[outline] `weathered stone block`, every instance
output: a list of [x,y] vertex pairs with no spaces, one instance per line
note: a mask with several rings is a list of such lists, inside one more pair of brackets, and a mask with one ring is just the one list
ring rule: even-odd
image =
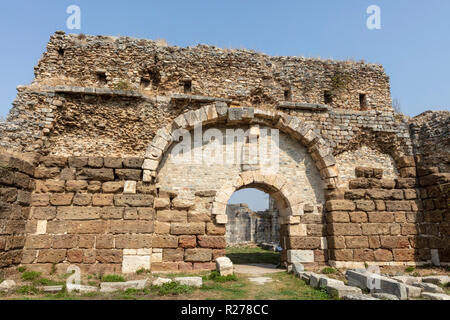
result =
[[178,237],[169,235],[155,235],[153,238],[153,247],[156,248],[178,248]]
[[210,249],[186,249],[185,254],[185,261],[190,262],[207,262],[212,260],[212,250]]
[[115,206],[121,206],[142,207],[153,207],[154,197],[155,196],[144,194],[130,194],[128,195],[115,195],[114,198],[114,202]]
[[187,213],[186,211],[172,210],[163,210],[161,211],[157,211],[156,218],[157,221],[164,222],[169,222],[186,223],[187,221]]
[[105,168],[101,169],[94,169],[82,168],[77,174],[77,180],[85,180],[106,181],[114,181],[114,173],[113,169],[109,169]]
[[211,222],[206,224],[207,230],[207,234],[210,235],[225,235],[226,231],[226,229],[225,225],[218,225],[214,223]]
[[312,250],[288,250],[287,253],[288,258],[287,259],[289,263],[314,263],[314,251]]
[[171,234],[178,235],[200,235],[205,234],[205,223],[172,223],[171,226]]
[[226,247],[226,242],[225,237],[217,236],[198,236],[198,243],[200,247],[204,248],[221,249],[225,249]]
[[183,261],[184,257],[184,249],[180,248],[176,248],[178,249],[163,249],[163,261],[167,262],[168,261],[170,262]]
[[290,249],[319,249],[321,246],[321,238],[319,237],[309,237],[311,236],[303,237],[296,237],[292,236],[287,239],[287,248]]
[[330,200],[326,202],[326,209],[329,211],[354,211],[356,207],[354,202],[350,201],[342,200]]
[[92,207],[58,207],[57,212],[57,219],[64,220],[93,220],[101,218],[101,209]]

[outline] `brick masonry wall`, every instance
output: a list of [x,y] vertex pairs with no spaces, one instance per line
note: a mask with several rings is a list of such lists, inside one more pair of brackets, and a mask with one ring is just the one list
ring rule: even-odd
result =
[[77,263],[84,272],[120,272],[135,268],[137,264],[143,268],[150,269],[155,212],[153,206],[155,187],[142,182],[142,158],[62,157],[42,157],[34,173],[36,187],[32,195],[30,217],[26,226],[27,236],[23,253],[22,264],[48,273],[54,263],[62,267]]
[[8,272],[7,268],[20,264],[22,256],[22,249],[24,245],[26,237],[25,227],[30,211],[31,193],[33,189],[33,182],[34,164],[15,156],[6,153],[2,151],[0,154],[0,272]]
[[420,233],[427,237],[427,242],[424,244],[431,249],[431,259],[436,264],[441,262],[449,263],[450,259],[450,200],[449,196],[450,176],[450,112],[446,111],[438,112],[426,112],[410,120],[410,126],[417,166],[417,174],[419,178],[419,187],[420,197],[423,203],[424,222],[421,226]]
[[419,232],[427,237],[427,242],[423,245],[431,249],[431,257],[434,262],[439,262],[450,263],[450,173],[437,173],[430,169],[418,169],[420,186],[419,187],[420,197],[423,202],[423,222],[420,226]]
[[383,179],[382,170],[370,168],[357,168],[356,173],[357,178],[349,181],[349,190],[342,193],[338,192],[330,197],[334,200],[329,200],[326,205],[328,228],[328,243],[330,250],[330,259],[334,261],[360,262],[399,263],[430,260],[430,251],[427,244],[428,239],[426,235],[420,231],[426,222],[418,192],[417,180],[413,172],[407,173],[403,168],[413,168],[415,158],[405,157],[399,167],[402,174],[400,178],[394,179]]

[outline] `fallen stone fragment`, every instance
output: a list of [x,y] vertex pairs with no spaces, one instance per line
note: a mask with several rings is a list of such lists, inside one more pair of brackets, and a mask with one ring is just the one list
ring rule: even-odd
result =
[[310,278],[312,273],[310,272],[301,272],[299,273],[299,277],[302,281],[303,279],[308,285],[310,282]]
[[147,284],[147,279],[143,280],[140,280],[124,282],[107,282],[101,283],[100,290],[100,292],[105,293],[115,292],[116,291],[130,289],[136,289],[141,290],[145,288]]
[[333,279],[331,279],[327,277],[321,277],[319,281],[319,287],[321,288],[325,288],[330,285],[339,286],[345,286],[344,282],[339,280]]
[[372,296],[379,299],[384,300],[398,300],[400,299],[396,296],[391,294],[383,293],[373,293]]
[[431,293],[444,293],[444,290],[440,287],[434,284],[430,283],[420,283],[416,285],[414,285],[423,289],[423,291]]
[[405,285],[407,293],[408,298],[418,298],[420,297],[422,292],[422,288],[410,285]]
[[216,270],[221,274],[219,275],[224,276],[233,275],[234,272],[233,265],[232,261],[227,257],[221,257],[216,259]]
[[320,275],[315,273],[311,273],[310,276],[309,281],[309,285],[314,288],[318,288],[320,284],[320,280],[323,276]]
[[16,284],[14,280],[4,280],[0,285],[0,292],[7,292],[15,288],[16,286]]
[[429,283],[437,285],[445,285],[450,282],[450,276],[442,275],[444,276],[430,276],[424,277],[422,278],[422,282],[427,283]]
[[171,283],[172,281],[171,279],[163,278],[158,278],[152,282],[152,285],[155,286],[162,286],[162,285],[167,283]]
[[300,263],[294,263],[292,266],[292,273],[293,271],[294,275],[299,276],[299,274],[305,270],[304,265]]
[[357,287],[363,290],[369,290],[373,293],[383,293],[392,294],[396,296],[401,300],[406,300],[408,296],[407,295],[406,286],[404,284],[392,279],[376,274],[365,272],[364,273],[356,270],[349,270],[345,273],[348,280],[348,285]]
[[71,283],[67,284],[67,290],[70,294],[71,293],[75,291],[82,293],[97,292],[98,290],[98,288],[96,287],[83,285],[75,284],[69,284]]
[[174,281],[182,285],[184,285],[196,287],[201,287],[203,284],[202,280],[203,281],[201,277],[178,277],[180,278],[175,278]]
[[62,285],[59,285],[55,286],[45,286],[37,288],[45,293],[57,293],[62,291],[63,290],[63,286]]
[[427,299],[434,300],[450,300],[450,296],[445,294],[431,293],[426,292],[422,294],[422,298],[423,297]]
[[257,284],[258,285],[263,285],[267,283],[273,282],[273,279],[266,277],[257,277],[253,278],[249,278],[249,281]]
[[349,294],[342,297],[342,300],[381,300],[379,299],[368,295],[360,294]]
[[407,285],[412,285],[423,282],[422,281],[422,278],[418,277],[408,276],[394,276],[396,277],[392,277],[392,279],[396,280],[399,282],[403,283]]
[[329,294],[333,297],[342,298],[347,295],[352,294],[362,294],[362,290],[358,288],[349,286],[332,283],[326,286],[326,290],[328,294]]

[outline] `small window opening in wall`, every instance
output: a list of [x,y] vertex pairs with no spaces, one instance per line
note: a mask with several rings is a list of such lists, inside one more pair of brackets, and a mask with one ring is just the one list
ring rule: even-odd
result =
[[155,67],[156,68],[152,68],[147,72],[149,73],[149,77],[153,86],[158,86],[160,83],[161,79],[161,75],[159,70]]
[[184,93],[186,94],[190,94],[192,91],[192,81],[190,80],[185,80],[184,82],[183,80],[184,89]]
[[325,91],[324,94],[324,100],[325,104],[332,104],[333,100],[333,96],[331,92],[329,91]]
[[58,55],[61,57],[63,57],[65,53],[65,50],[63,48],[59,48],[58,51]]
[[284,100],[287,101],[292,101],[292,93],[291,89],[286,89],[284,92]]
[[141,89],[145,89],[149,87],[151,83],[150,79],[146,78],[142,77],[144,78],[141,78],[141,84],[140,82]]
[[100,84],[106,84],[107,82],[107,78],[106,73],[102,72],[98,72],[97,75],[97,79]]
[[361,110],[366,110],[367,108],[368,103],[367,102],[367,95],[365,94],[360,94],[359,96],[360,106]]

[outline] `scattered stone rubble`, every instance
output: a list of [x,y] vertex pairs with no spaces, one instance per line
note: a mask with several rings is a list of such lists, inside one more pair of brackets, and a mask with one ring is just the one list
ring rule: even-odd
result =
[[342,281],[330,278],[324,275],[311,272],[307,272],[297,263],[293,269],[293,273],[312,287],[325,289],[331,296],[346,300],[411,300],[421,298],[436,300],[450,300],[450,296],[445,294],[443,289],[439,286],[432,283],[438,283],[443,286],[449,283],[449,276],[431,276],[422,278],[418,277],[402,276],[389,277],[377,274],[371,273],[363,269],[347,270],[346,274],[347,284]]
[[223,276],[233,275],[234,271],[233,264],[231,260],[227,257],[221,257],[216,259],[216,268],[222,277]]

